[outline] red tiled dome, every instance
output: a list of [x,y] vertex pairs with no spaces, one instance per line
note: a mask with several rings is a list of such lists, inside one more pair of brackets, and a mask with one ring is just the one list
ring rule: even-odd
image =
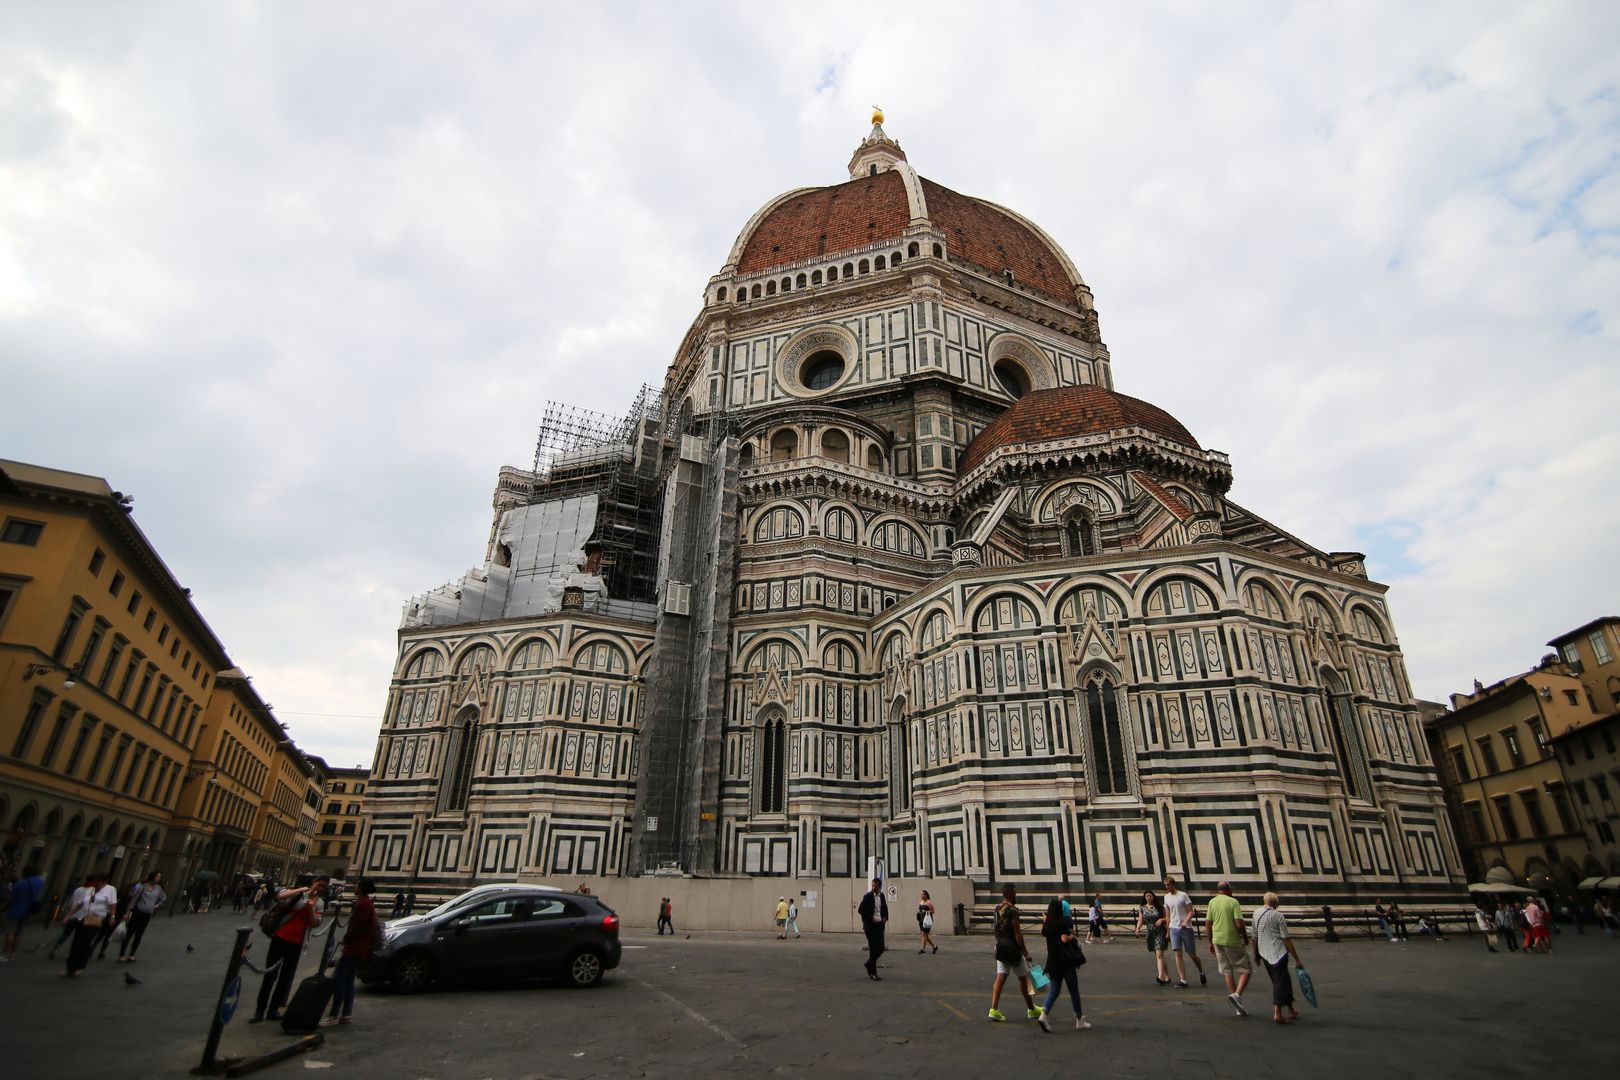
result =
[[960,456],[959,472],[965,474],[1001,447],[1059,440],[1104,433],[1128,427],[1140,427],[1195,450],[1201,449],[1195,438],[1173,416],[1152,404],[1094,385],[1054,387],[1029,393],[983,429]]
[[[841,184],[808,190],[782,200],[759,220],[744,244],[735,270],[747,274],[900,238],[913,221],[904,178],[897,168],[861,177]],[[1075,305],[1077,281],[1071,280],[1062,256],[1038,231],[999,208],[917,176],[929,221],[946,236],[947,256],[977,265],[996,277],[1011,269],[1015,281],[1070,305]]]

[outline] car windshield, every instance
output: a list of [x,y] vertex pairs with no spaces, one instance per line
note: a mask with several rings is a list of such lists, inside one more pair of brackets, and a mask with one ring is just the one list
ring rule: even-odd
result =
[[427,912],[424,917],[429,919],[445,915],[484,894],[512,887],[500,885],[490,885],[477,887],[450,900]]

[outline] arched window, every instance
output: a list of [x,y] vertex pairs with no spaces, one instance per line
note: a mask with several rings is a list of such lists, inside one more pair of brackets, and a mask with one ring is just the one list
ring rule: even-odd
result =
[[[896,251],[891,255],[891,266],[898,267],[902,260],[902,256],[900,252]],[[914,244],[912,248],[916,248]]]
[[868,445],[866,459],[866,467],[870,470],[880,472],[884,470],[884,458],[882,450],[877,445]]
[[1111,678],[1099,671],[1092,674],[1085,682],[1084,695],[1087,731],[1090,743],[1089,776],[1093,793],[1099,795],[1130,795],[1129,784],[1127,733],[1120,717],[1118,688]]
[[908,245],[907,253],[910,257],[915,258],[919,256],[920,252],[918,243],[913,242]]
[[843,277],[847,279],[848,278],[854,276],[854,264],[848,262],[843,265]]
[[882,255],[875,256],[875,269],[880,271],[886,269],[886,258]]
[[825,519],[824,534],[828,539],[852,544],[856,539],[856,526],[854,517],[849,511],[836,507],[828,511]]
[[913,794],[909,726],[903,711],[903,702],[897,700],[891,708],[889,730],[889,744],[890,756],[889,767],[890,817],[896,817],[911,812]]
[[744,443],[739,453],[739,469],[746,469],[754,466],[755,462],[754,448],[752,443]]
[[1001,388],[1013,399],[1020,399],[1030,392],[1030,379],[1022,366],[1011,360],[1003,359],[996,362],[993,368],[993,373]]
[[771,438],[770,445],[771,451],[770,460],[774,462],[790,460],[796,456],[798,440],[796,434],[793,430],[784,428],[776,432]]
[[766,287],[765,292],[767,296],[775,296],[777,288],[775,280],[766,283]]
[[818,269],[811,274],[811,281],[812,285],[819,285],[823,283],[823,272]]
[[455,812],[464,810],[468,800],[474,770],[478,736],[478,711],[470,706],[463,711],[451,728],[445,760],[446,766],[440,789],[439,812]]
[[808,282],[807,274],[801,273],[796,277],[796,287],[802,289],[806,287]]
[[821,439],[821,457],[845,463],[849,462],[850,450],[849,438],[841,431],[836,429],[830,429],[823,432]]
[[829,267],[827,271],[827,280],[830,282],[836,282],[839,278],[839,268],[835,265]]
[[758,284],[753,285],[751,295],[753,299],[758,299],[762,296],[761,286]]
[[1370,800],[1372,792],[1371,778],[1347,683],[1332,670],[1323,667],[1321,698],[1324,713],[1333,742],[1336,759],[1348,793],[1353,798]]
[[934,258],[943,258],[944,252],[942,245],[936,243],[932,245],[932,253]]
[[1086,515],[1077,513],[1067,518],[1063,528],[1063,548],[1065,557],[1078,557],[1098,555],[1097,529]]
[[871,272],[871,267],[870,260],[866,259],[860,259],[858,266],[859,273],[864,275]]
[[785,809],[786,751],[785,718],[778,712],[766,717],[759,734],[759,769],[757,778],[759,791],[759,812],[768,814],[783,813]]
[[721,285],[717,292],[717,302],[726,302],[728,293],[727,287]]

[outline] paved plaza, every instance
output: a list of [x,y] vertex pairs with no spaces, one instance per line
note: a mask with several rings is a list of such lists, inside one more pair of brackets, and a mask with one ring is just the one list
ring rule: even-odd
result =
[[[410,1078],[834,1075],[1025,1078],[1076,1074],[1157,1077],[1516,1077],[1609,1074],[1618,1047],[1609,988],[1620,965],[1620,941],[1565,932],[1551,957],[1488,954],[1479,938],[1391,946],[1388,942],[1299,943],[1323,1002],[1292,1027],[1273,1025],[1263,971],[1247,996],[1252,1015],[1236,1018],[1212,972],[1210,987],[1176,991],[1155,986],[1149,957],[1138,938],[1090,948],[1081,983],[1092,1031],[1045,1034],[1023,1016],[1015,991],[1003,997],[1006,1025],[985,1020],[993,964],[989,937],[944,938],[939,955],[918,956],[909,934],[894,939],[877,984],[864,977],[861,938],[836,934],[783,942],[766,933],[657,936],[627,934],[624,964],[596,989],[581,992],[553,984],[442,990],[410,998],[362,988],[354,1026],[329,1031],[324,1046],[258,1073],[266,1078],[328,1068],[347,1077]],[[238,915],[220,913],[155,919],[136,965],[97,961],[81,979],[65,980],[40,949],[0,967],[5,1073],[15,1077],[179,1075],[197,1063]],[[248,981],[241,1010],[225,1031],[224,1054],[253,1055],[293,1041],[269,1025],[247,1025],[257,981]],[[262,935],[254,934],[254,957],[263,955]],[[142,982],[125,986],[126,970]]]

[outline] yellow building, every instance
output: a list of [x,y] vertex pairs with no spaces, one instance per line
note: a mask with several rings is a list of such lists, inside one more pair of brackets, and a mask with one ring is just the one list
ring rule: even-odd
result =
[[97,477],[0,460],[0,819],[3,862],[39,863],[53,895],[61,894],[92,868],[107,870],[119,886],[155,868],[170,839],[173,812],[195,775],[190,762],[203,729],[202,714],[217,672],[230,666],[224,649],[132,517],[128,500]]
[[1580,681],[1551,661],[1538,668],[1451,698],[1452,708],[1427,718],[1430,745],[1456,821],[1459,842],[1471,881],[1483,881],[1489,869],[1506,866],[1516,881],[1565,894],[1573,891],[1588,856],[1588,840],[1573,812],[1564,775],[1551,740],[1597,721]]
[[365,792],[370,773],[368,768],[329,768],[324,807],[319,817],[310,866],[328,872],[335,878],[348,878],[350,865],[358,858],[364,823]]
[[305,756],[284,736],[276,745],[267,786],[262,794],[251,834],[247,862],[248,871],[266,874],[280,881],[291,881],[303,866],[304,853],[298,849],[305,795],[315,771]]
[[162,866],[172,881],[189,882],[197,872],[230,886],[238,874],[249,870],[248,849],[274,765],[277,745],[286,739],[285,734],[244,673],[234,667],[219,673],[204,711],[202,727],[189,773],[177,803]]
[[1582,682],[1589,693],[1592,708],[1603,715],[1620,709],[1620,617],[1609,616],[1600,618],[1552,639],[1548,644],[1557,649],[1561,660]]

